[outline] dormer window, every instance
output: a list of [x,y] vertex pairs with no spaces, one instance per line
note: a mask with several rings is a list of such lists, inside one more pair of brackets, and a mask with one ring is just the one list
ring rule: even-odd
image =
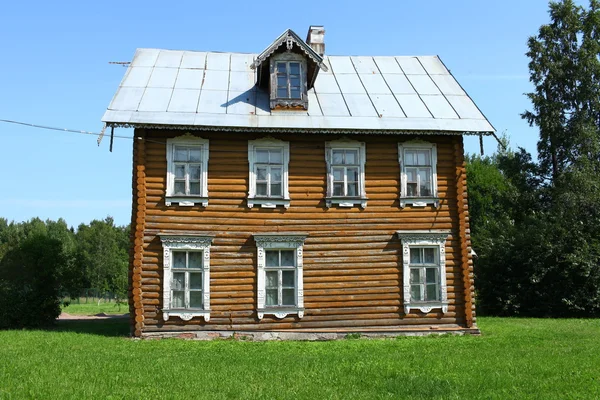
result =
[[298,109],[307,109],[308,104],[307,99],[306,74],[306,63],[305,59],[302,55],[290,52],[275,54],[271,59],[271,109],[281,108]]
[[302,87],[301,83],[302,71],[300,62],[276,62],[277,88],[277,98],[284,99],[302,99]]

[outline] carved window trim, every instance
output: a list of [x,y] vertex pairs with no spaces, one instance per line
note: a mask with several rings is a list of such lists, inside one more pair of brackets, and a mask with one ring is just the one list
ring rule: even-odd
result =
[[[448,313],[448,303],[446,273],[446,259],[445,244],[451,231],[432,230],[426,231],[420,231],[400,230],[396,232],[402,243],[403,292],[404,310],[405,314],[409,314],[411,310],[418,310],[424,313],[428,313],[435,309],[441,309],[442,313]],[[438,250],[438,254],[440,289],[440,300],[427,302],[415,302],[411,300],[410,281],[410,247],[419,248],[434,247]]]
[[[399,143],[398,148],[398,153],[400,168],[400,180],[401,184],[400,195],[400,207],[403,208],[408,205],[415,207],[424,207],[428,205],[439,206],[437,178],[437,145],[434,143],[418,140],[407,142]],[[407,178],[405,160],[405,150],[425,150],[430,152],[432,173],[431,177],[432,187],[432,196],[407,196]]]
[[[205,207],[208,206],[208,186],[207,182],[208,174],[209,144],[209,140],[195,137],[188,133],[188,134],[167,140],[166,148],[167,168],[165,204],[169,206],[176,204],[180,206],[193,206],[199,204]],[[201,161],[200,159],[201,168],[200,195],[174,195],[175,175],[175,169],[174,152],[176,146],[183,146],[197,148],[201,149]]]
[[[289,160],[290,156],[289,147],[289,142],[284,141],[271,138],[265,138],[248,141],[249,182],[249,189],[247,203],[248,207],[253,208],[255,204],[263,208],[275,208],[281,205],[287,209],[290,205],[289,184],[288,180]],[[282,151],[282,196],[267,197],[257,196],[256,191],[256,151],[260,149],[274,149]]]
[[[300,107],[304,109],[308,109],[307,80],[307,69],[306,58],[299,54],[289,52],[274,54],[270,59],[270,108],[274,109],[278,107],[287,108],[295,108]],[[277,96],[277,72],[276,67],[278,62],[286,62],[289,66],[289,62],[296,62],[300,63],[300,79],[301,99],[283,98]]]
[[[367,200],[365,185],[366,144],[362,142],[344,139],[325,142],[325,155],[327,167],[327,184],[326,205],[328,209],[335,205],[342,207],[352,207],[359,206],[366,209],[367,204]],[[358,196],[334,196],[333,193],[333,163],[333,150],[358,150],[358,154],[359,160],[358,164],[359,170]]]
[[[259,321],[266,315],[274,315],[276,318],[281,319],[289,315],[296,315],[302,319],[304,315],[303,262],[303,247],[307,234],[291,233],[277,233],[273,234],[255,234],[254,238],[257,248],[257,313]],[[295,250],[295,257],[296,289],[295,293],[296,301],[296,306],[266,306],[266,270],[265,272],[266,261],[265,250],[291,250]]]
[[[172,316],[177,316],[184,321],[188,321],[197,316],[202,316],[207,323],[210,319],[210,249],[213,237],[204,235],[159,235],[163,246],[163,307],[162,312],[164,321],[166,321]],[[175,309],[171,309],[172,253],[177,250],[198,251],[203,253],[202,289],[203,297],[202,308]]]

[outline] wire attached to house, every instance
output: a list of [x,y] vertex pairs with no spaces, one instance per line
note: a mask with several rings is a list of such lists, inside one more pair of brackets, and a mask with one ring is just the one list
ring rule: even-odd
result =
[[[10,120],[0,119],[0,122],[15,124],[26,126],[43,129],[58,131],[90,135],[97,136],[102,136],[104,133],[99,133],[82,130],[77,130],[66,128],[61,128],[35,124],[18,121]],[[114,135],[114,137],[128,139],[132,139],[132,136],[124,136]]]

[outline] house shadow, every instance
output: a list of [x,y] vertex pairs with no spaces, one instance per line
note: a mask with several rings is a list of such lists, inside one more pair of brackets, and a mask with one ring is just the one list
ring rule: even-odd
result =
[[240,93],[236,96],[230,99],[226,102],[220,105],[221,107],[228,108],[228,107],[243,104],[250,106],[248,109],[252,109],[251,114],[258,114],[260,110],[264,113],[270,113],[269,94],[263,90],[255,86],[247,91]]
[[103,336],[108,337],[130,337],[130,329],[129,318],[117,317],[109,317],[111,318],[93,319],[57,319],[54,325],[45,329],[46,331],[61,332],[70,332]]

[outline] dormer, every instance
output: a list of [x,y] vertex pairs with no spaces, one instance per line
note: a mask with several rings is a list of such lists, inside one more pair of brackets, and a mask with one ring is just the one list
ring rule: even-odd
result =
[[257,57],[251,67],[257,70],[257,85],[267,91],[270,95],[270,110],[287,109],[292,110],[297,109],[308,110],[308,92],[313,86],[320,68],[327,72],[327,66],[323,63],[324,45],[323,39],[325,30],[322,26],[311,26],[308,33],[307,40],[303,41],[296,33],[289,29],[282,34]]

